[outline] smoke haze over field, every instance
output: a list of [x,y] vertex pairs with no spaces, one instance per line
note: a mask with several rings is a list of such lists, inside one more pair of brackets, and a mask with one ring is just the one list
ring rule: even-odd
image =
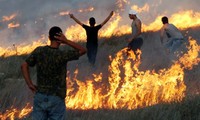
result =
[[[17,114],[27,107],[30,111],[26,113],[30,115],[34,95],[28,88],[23,78],[20,67],[22,63],[28,55],[35,47],[46,44],[47,41],[49,28],[56,25],[61,27],[66,35],[72,35],[72,39],[66,36],[71,40],[79,40],[79,35],[85,34],[85,31],[71,19],[68,14],[72,13],[82,22],[87,24],[88,18],[95,17],[97,24],[101,23],[109,14],[113,10],[115,13],[105,26],[101,29],[99,34],[98,51],[95,68],[91,67],[88,62],[87,55],[82,56],[79,60],[69,62],[67,68],[67,79],[68,91],[66,104],[69,111],[69,120],[79,119],[79,117],[91,119],[99,119],[104,120],[102,117],[109,115],[109,120],[120,119],[128,119],[133,116],[140,120],[148,119],[151,114],[155,119],[155,115],[159,116],[158,120],[163,119],[170,119],[183,120],[181,116],[186,117],[190,111],[196,111],[195,115],[199,117],[199,102],[193,103],[188,107],[189,103],[175,109],[174,104],[169,104],[176,110],[162,113],[167,110],[163,106],[162,109],[151,110],[147,110],[140,112],[141,116],[137,118],[137,114],[121,114],[127,108],[129,102],[130,106],[139,105],[130,110],[137,111],[138,106],[149,109],[149,106],[164,102],[173,98],[177,100],[186,95],[189,99],[191,95],[200,96],[200,85],[199,76],[200,78],[199,54],[200,46],[199,48],[200,38],[199,34],[200,28],[200,0],[56,0],[0,0],[0,34],[1,38],[0,43],[0,76],[0,118],[5,115],[5,119],[13,117],[17,119],[30,118],[25,115],[19,118]],[[156,22],[161,23],[159,17],[164,15],[172,18],[177,22],[181,21],[178,26],[186,29],[180,29],[186,39],[191,36],[194,40],[190,39],[180,48],[181,52],[178,56],[170,56],[166,54],[164,48],[161,44],[159,38],[159,31],[155,28],[160,28],[162,24],[151,24]],[[126,40],[129,36],[127,31],[130,27],[131,21],[128,16],[128,10],[136,8],[140,18],[144,25],[149,26],[149,31],[145,31],[143,35],[144,39],[140,61],[133,61],[129,59],[124,49],[128,43]],[[81,108],[86,107],[85,109],[93,109],[96,108],[122,108],[122,110],[109,114],[107,110],[102,112],[87,114],[87,111],[80,114],[75,113]],[[37,75],[35,68],[31,69],[31,77],[35,84]],[[110,36],[101,36],[101,32],[106,33],[112,32]],[[118,29],[127,34],[116,35]],[[186,66],[190,63],[193,68],[189,69],[182,66]],[[193,41],[193,44],[188,48],[184,47]],[[180,13],[182,11],[189,11],[193,11],[188,15],[186,12]],[[99,113],[104,114],[100,117],[95,116]],[[85,45],[84,38],[80,45]],[[148,113],[148,111],[157,112],[154,114]],[[170,17],[174,15],[178,13],[178,17]],[[106,102],[112,104],[105,107]],[[78,36],[76,39],[73,39],[74,34]],[[130,95],[130,99],[124,99]],[[142,117],[146,114],[147,118]],[[165,94],[167,99],[159,99],[165,98]],[[193,118],[193,114],[189,116]],[[177,115],[180,119],[176,119]],[[121,117],[117,118],[118,114]],[[165,115],[170,116],[166,118]],[[191,25],[193,23],[197,24]],[[182,59],[177,58],[182,57]]]
[[[154,21],[158,15],[167,15],[169,16],[180,11],[185,10],[189,10],[200,11],[199,5],[200,1],[198,0],[166,0],[108,0],[81,0],[83,1],[75,0],[61,0],[57,1],[53,0],[33,0],[35,1],[27,0],[14,0],[16,1],[8,0],[0,0],[0,37],[1,35],[0,47],[6,48],[7,47],[12,46],[12,44],[30,43],[40,38],[42,34],[47,35],[48,31],[51,26],[56,25],[60,26],[64,30],[73,25],[75,25],[74,21],[70,19],[68,15],[59,15],[60,12],[71,12],[76,16],[82,21],[87,23],[89,17],[93,16],[97,19],[97,23],[100,23],[106,18],[110,11],[114,10],[117,14],[118,12],[122,18],[120,25],[131,24],[127,14],[129,9],[133,8],[133,6],[137,6],[138,8],[142,10],[139,15],[144,24],[148,24]],[[84,11],[91,7],[95,9],[91,11]],[[15,16],[8,20],[7,18],[12,17],[10,16]],[[145,10],[144,6],[148,6]],[[78,10],[84,10],[81,12]],[[8,27],[12,25],[9,29]]]

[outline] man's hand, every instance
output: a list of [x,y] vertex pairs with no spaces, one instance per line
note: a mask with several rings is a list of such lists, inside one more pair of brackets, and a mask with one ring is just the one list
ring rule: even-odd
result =
[[74,15],[73,14],[69,14],[70,18],[74,18]]
[[67,41],[67,39],[63,33],[57,33],[56,37],[55,35],[54,37],[60,41],[57,42],[63,43]]
[[111,10],[110,16],[112,16],[114,12],[112,11]]
[[35,85],[31,84],[32,85],[28,85],[29,89],[34,93],[36,93],[37,89],[37,87]]

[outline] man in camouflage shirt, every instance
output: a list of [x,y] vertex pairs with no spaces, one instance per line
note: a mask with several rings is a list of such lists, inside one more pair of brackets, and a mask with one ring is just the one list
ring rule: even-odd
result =
[[[86,49],[83,47],[69,40],[63,35],[62,31],[59,27],[55,26],[49,30],[49,38],[51,42],[49,46],[41,46],[36,48],[25,61],[21,66],[23,75],[26,82],[30,90],[35,94],[34,99],[33,111],[32,114],[33,120],[44,120],[49,119],[60,120],[64,119],[65,114],[66,110],[65,104],[66,90],[66,68],[67,62],[72,60],[76,60],[81,56],[86,53]],[[37,74],[37,86],[33,84],[31,79],[30,76],[29,70],[29,66],[32,67],[36,66]],[[59,48],[60,44],[65,44],[70,46],[75,49],[70,51],[69,50],[65,51],[60,50]]]

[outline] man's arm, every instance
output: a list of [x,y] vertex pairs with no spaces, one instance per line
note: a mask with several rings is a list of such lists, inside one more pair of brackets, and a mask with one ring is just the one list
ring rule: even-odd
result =
[[80,25],[82,26],[84,24],[82,23],[76,18],[75,18],[73,14],[69,14],[72,19]]
[[36,92],[36,88],[34,84],[33,85],[32,81],[30,77],[29,67],[27,63],[28,62],[24,62],[21,66],[21,69],[22,73],[27,85],[28,85],[29,89],[34,93]]
[[111,12],[107,18],[101,23],[101,26],[105,25],[112,16],[113,15],[113,11],[111,11]]
[[164,26],[163,26],[160,31],[160,38],[161,44],[163,44],[163,40],[164,32]]
[[82,47],[82,46],[71,41],[67,39],[63,33],[59,33],[61,34],[57,34],[60,36],[56,36],[54,37],[61,41],[61,43],[66,44],[74,48],[75,49],[79,50],[79,52],[80,56],[84,55],[87,51],[86,48]]

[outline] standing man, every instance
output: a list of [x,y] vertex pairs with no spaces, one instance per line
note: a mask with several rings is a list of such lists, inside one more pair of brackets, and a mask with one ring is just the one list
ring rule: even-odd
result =
[[161,45],[162,44],[163,44],[164,35],[165,33],[168,39],[167,38],[167,42],[164,43],[164,47],[165,47],[168,54],[171,53],[172,53],[183,43],[184,39],[183,35],[181,33],[178,29],[177,27],[172,24],[169,24],[168,19],[166,16],[162,17],[162,21],[163,25],[160,31],[161,31],[160,34]]
[[95,64],[96,58],[98,47],[98,32],[101,27],[102,29],[102,26],[104,26],[112,16],[113,15],[113,11],[111,11],[111,12],[107,18],[100,24],[96,26],[95,25],[96,23],[95,18],[91,17],[89,20],[89,22],[90,26],[88,26],[82,23],[76,18],[75,18],[73,14],[69,14],[71,18],[85,29],[87,37],[87,41],[86,46],[87,50],[87,54],[89,62],[93,65]]
[[[76,60],[81,56],[86,53],[86,49],[83,47],[67,39],[62,32],[62,31],[59,27],[55,26],[49,30],[49,34],[50,44],[49,46],[41,46],[36,48],[25,61],[21,66],[23,76],[30,90],[35,94],[34,97],[33,110],[32,114],[33,120],[45,120],[49,119],[58,120],[63,120],[65,116],[66,108],[65,104],[66,90],[66,68],[67,62],[72,60]],[[36,66],[37,74],[37,86],[33,84],[33,83],[30,76],[29,67],[33,67]],[[67,51],[63,51],[59,49],[60,44],[63,44],[71,46],[75,50]]]
[[129,44],[128,45],[128,52],[129,50],[133,50],[133,51],[136,56],[136,58],[138,57],[138,53],[136,51],[141,49],[142,45],[143,45],[143,41],[141,29],[141,23],[142,25],[141,21],[137,16],[137,12],[134,10],[130,10],[129,13],[129,17],[132,21],[131,27],[132,29],[132,33],[129,39],[128,40]]

